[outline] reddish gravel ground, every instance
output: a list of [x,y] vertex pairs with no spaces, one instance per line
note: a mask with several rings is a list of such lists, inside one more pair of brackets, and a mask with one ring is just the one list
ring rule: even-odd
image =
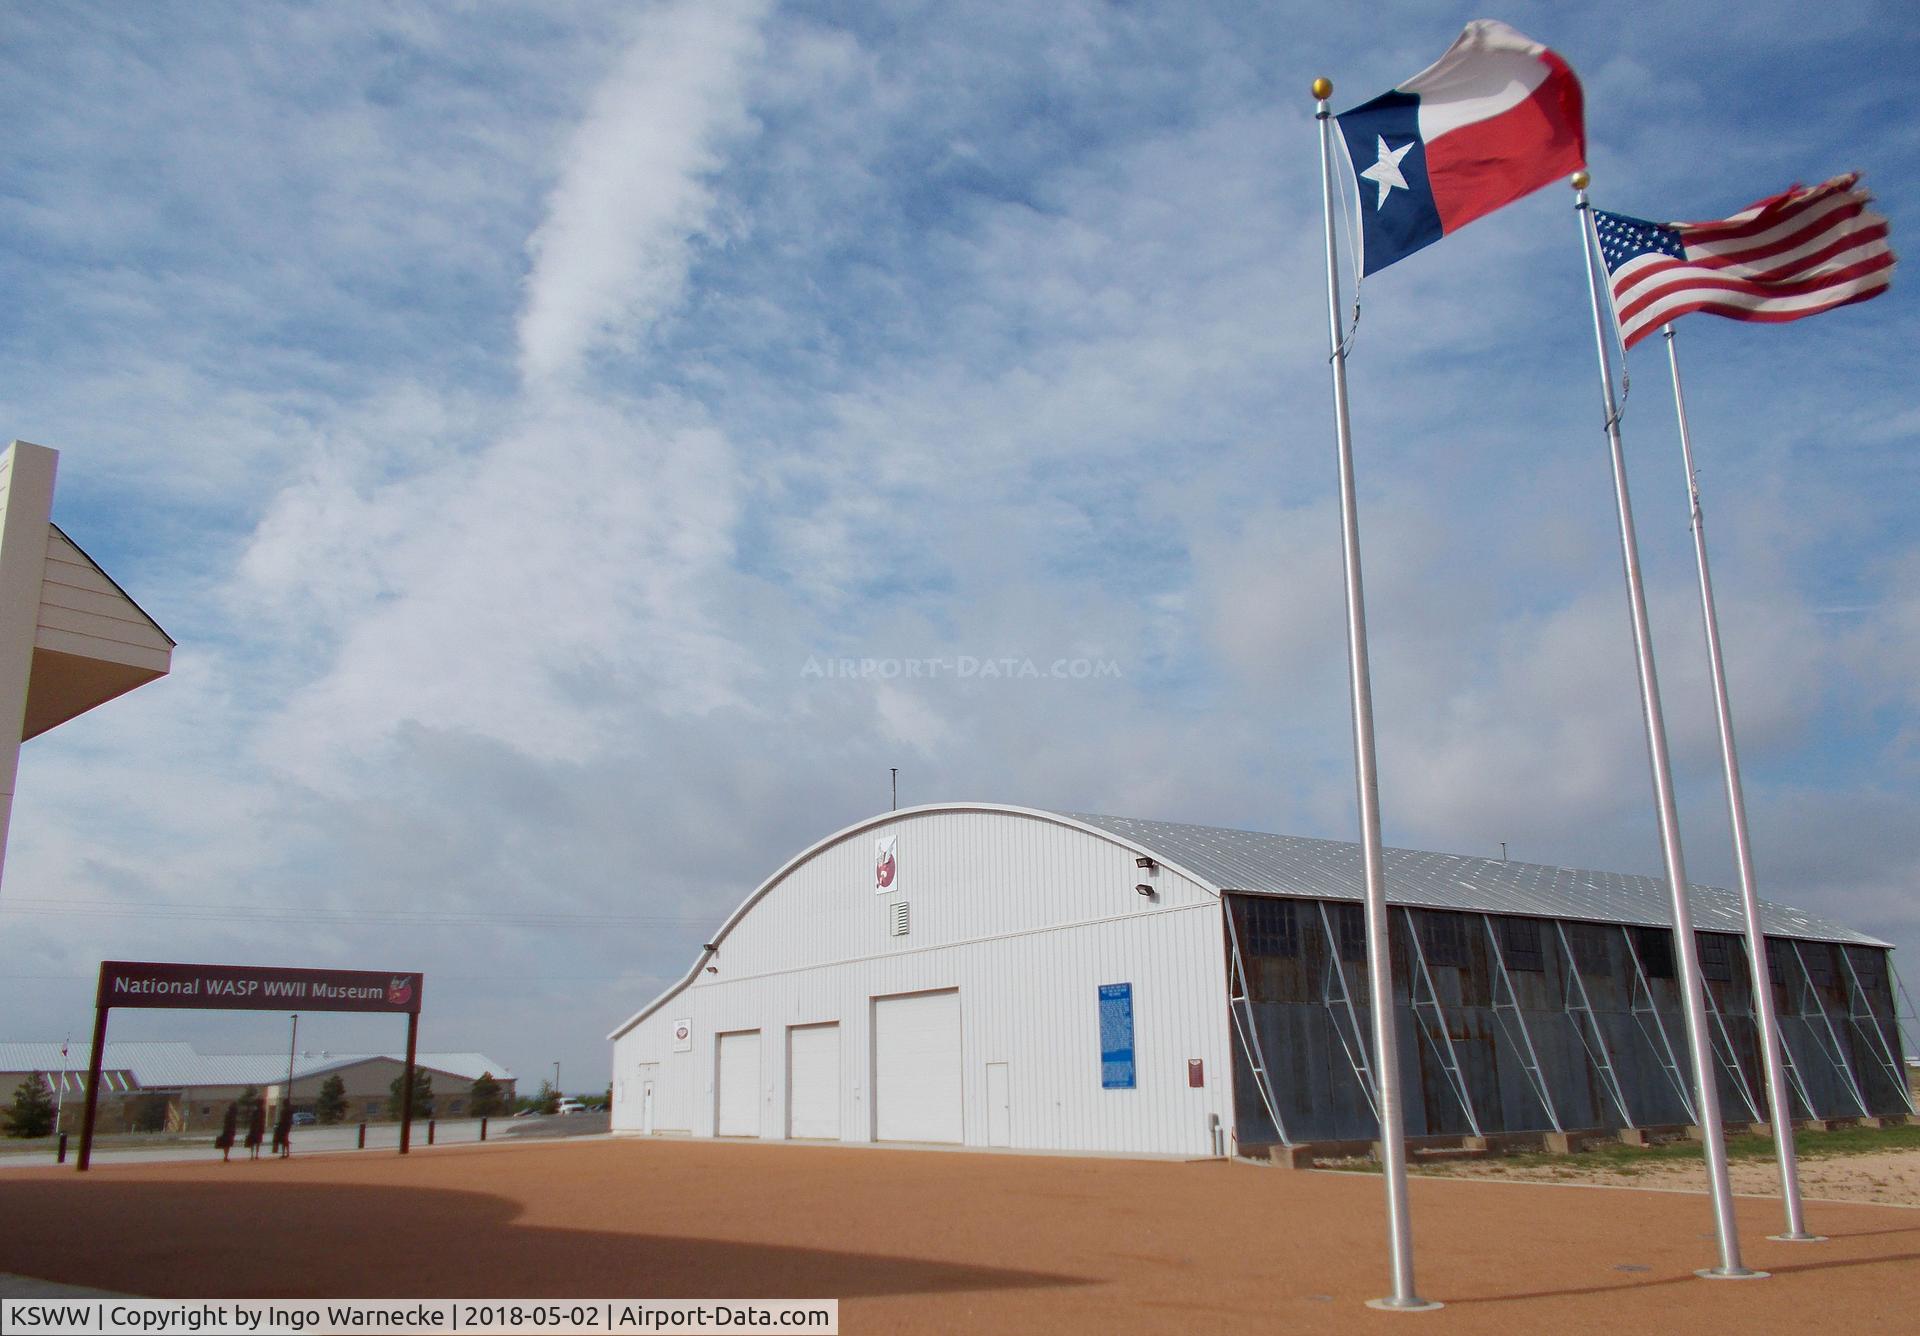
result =
[[1378,1176],[1290,1171],[1245,1165],[688,1142],[599,1140],[561,1144],[442,1147],[407,1157],[347,1154],[229,1164],[98,1165],[87,1176],[50,1168],[0,1174],[0,1271],[158,1297],[629,1297],[634,1298],[839,1297],[842,1332],[1419,1332],[1606,1333],[1910,1333],[1920,1329],[1920,1212],[1882,1205],[1811,1203],[1809,1219],[1831,1242],[1794,1246],[1765,1240],[1778,1226],[1776,1202],[1743,1199],[1738,1207],[1749,1264],[1773,1271],[1768,1281],[1707,1282],[1691,1272],[1715,1260],[1706,1198],[1684,1193],[1417,1179],[1411,1185],[1421,1290],[1448,1307],[1422,1316],[1373,1312],[1361,1302],[1386,1288]]

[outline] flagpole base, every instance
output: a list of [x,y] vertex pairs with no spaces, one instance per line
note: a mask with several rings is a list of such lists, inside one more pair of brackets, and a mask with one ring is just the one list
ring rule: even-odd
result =
[[1801,1233],[1785,1233],[1766,1236],[1772,1241],[1795,1243],[1823,1242],[1828,1240],[1828,1236],[1821,1236],[1803,1232]]
[[1731,1269],[1715,1267],[1698,1269],[1693,1273],[1700,1278],[1716,1280],[1750,1280],[1768,1278],[1771,1273],[1742,1267]]
[[1373,1299],[1365,1301],[1367,1307],[1385,1311],[1418,1312],[1438,1310],[1445,1306],[1440,1302],[1427,1300],[1416,1295],[1404,1300],[1391,1297]]

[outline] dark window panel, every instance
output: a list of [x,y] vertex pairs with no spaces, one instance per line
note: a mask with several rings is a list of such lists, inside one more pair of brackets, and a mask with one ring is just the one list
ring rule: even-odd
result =
[[1511,971],[1544,972],[1543,925],[1539,920],[1520,918],[1506,918],[1501,921],[1502,947],[1506,965]]
[[1299,939],[1296,906],[1292,901],[1268,898],[1250,898],[1245,901],[1246,911],[1247,949],[1252,956],[1272,958],[1293,958],[1299,956]]
[[1674,950],[1671,931],[1663,928],[1632,927],[1627,930],[1632,934],[1634,947],[1642,968],[1649,979],[1669,979],[1675,977]]

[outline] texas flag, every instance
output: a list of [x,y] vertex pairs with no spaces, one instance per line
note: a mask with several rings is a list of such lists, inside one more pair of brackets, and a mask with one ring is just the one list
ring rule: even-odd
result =
[[1398,87],[1336,118],[1360,188],[1363,274],[1372,274],[1469,223],[1585,165],[1582,91],[1575,75],[1562,57],[1497,20],[1475,20],[1435,64]]

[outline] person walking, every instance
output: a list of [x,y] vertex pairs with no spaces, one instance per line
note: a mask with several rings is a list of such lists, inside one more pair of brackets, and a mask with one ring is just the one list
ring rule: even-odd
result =
[[293,1113],[290,1102],[283,1105],[276,1120],[273,1136],[273,1149],[276,1155],[282,1158],[290,1157],[290,1147]]
[[257,1099],[251,1103],[245,1144],[249,1152],[250,1159],[258,1160],[265,1132],[265,1116],[264,1101]]
[[237,1104],[230,1103],[223,1117],[221,1129],[214,1142],[215,1146],[222,1151],[223,1163],[229,1161],[230,1153],[236,1139],[238,1115]]

